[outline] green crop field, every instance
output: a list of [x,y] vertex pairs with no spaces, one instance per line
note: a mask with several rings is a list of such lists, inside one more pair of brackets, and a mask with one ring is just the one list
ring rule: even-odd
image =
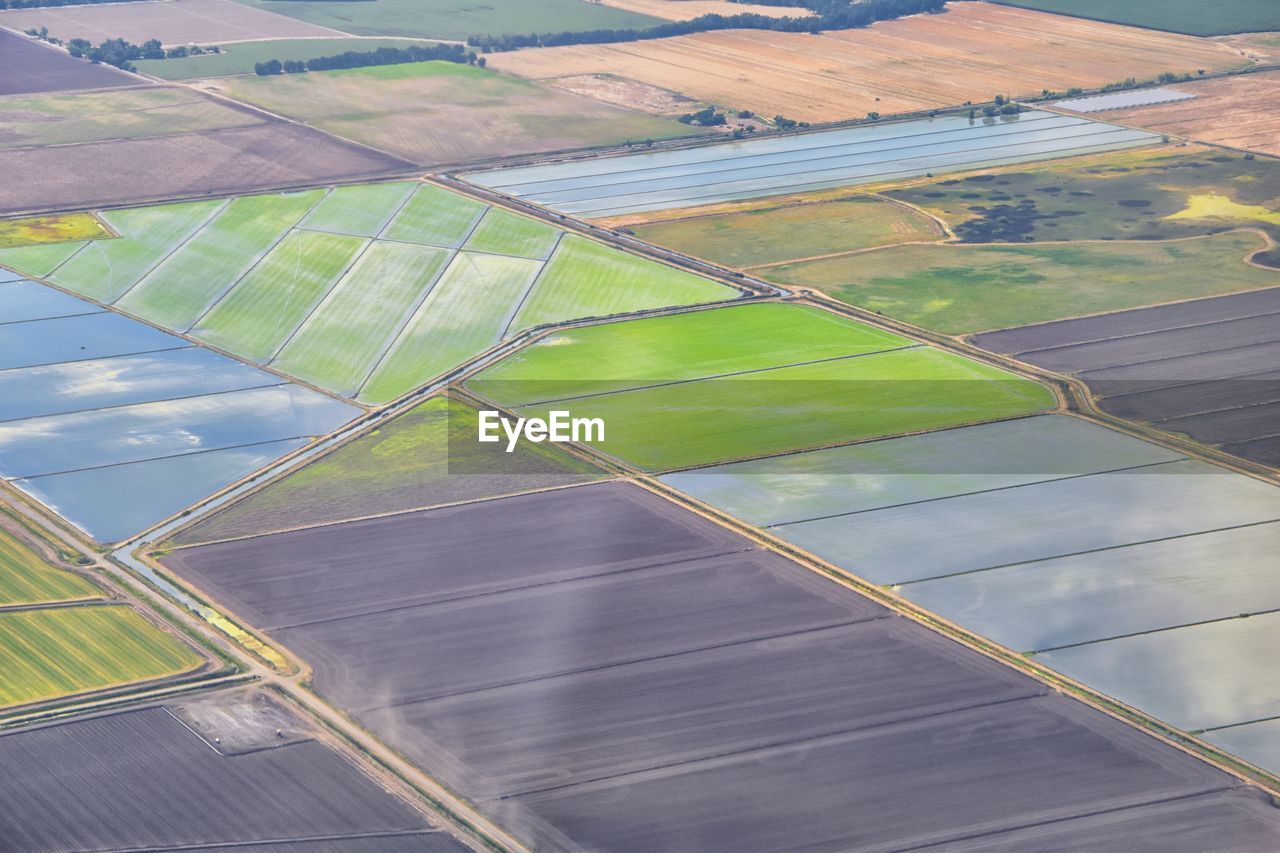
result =
[[[222,208],[223,201],[202,201],[105,212],[103,218],[122,238],[93,241],[49,276],[53,282],[94,299],[107,302],[117,299],[180,244],[194,233]],[[7,263],[13,262],[0,256]]]
[[398,243],[374,243],[359,259],[348,274],[282,349],[274,364],[278,368],[313,383],[349,396],[355,393],[391,343],[405,318],[434,282],[449,260],[449,252],[442,249]]
[[167,80],[185,80],[255,73],[255,64],[275,59],[281,61],[305,61],[312,58],[337,55],[350,51],[372,51],[384,47],[404,48],[421,42],[409,39],[381,38],[307,38],[303,39],[276,39],[234,43],[223,46],[221,53],[160,60],[138,60],[133,63],[140,72]]
[[[472,162],[492,158],[692,135],[704,132],[673,120],[619,107],[490,70],[441,60],[302,74],[219,78],[206,85],[229,96],[426,166]],[[269,0],[273,10],[288,4],[287,0]],[[353,4],[369,9],[389,0]],[[325,0],[325,7],[347,4]],[[296,3],[315,8],[321,3]]]
[[[701,312],[700,325],[671,325],[676,316],[619,323],[623,340],[615,347],[607,326],[591,328],[587,337],[569,333],[533,345],[516,358],[481,373],[468,387],[527,415],[545,416],[552,409],[570,410],[573,417],[602,418],[607,438],[595,446],[621,460],[653,472],[1019,415],[1052,408],[1055,399],[1047,388],[995,368],[803,306],[760,305]],[[756,340],[743,334],[763,321],[770,329],[786,328],[772,352],[753,360],[756,344],[769,349],[770,338]],[[647,339],[651,373],[647,384],[627,357],[639,340]],[[703,367],[702,355],[722,369]],[[627,389],[598,391],[602,385]]]
[[32,703],[67,695],[174,675],[194,669],[203,662],[198,655],[142,618],[139,614],[126,606],[74,606],[0,613],[0,707]]
[[291,333],[314,309],[370,242],[364,238],[297,230],[290,233],[201,320],[191,333],[214,345],[259,362],[270,361]]
[[631,227],[638,237],[694,257],[737,268],[746,268],[900,243],[940,240],[944,235],[937,223],[907,207],[866,196],[856,196],[844,199],[656,222]]
[[435,396],[406,413],[322,457],[176,536],[176,544],[190,544],[456,502],[487,498],[510,493],[601,479],[604,473],[551,444],[522,444],[509,455],[501,445],[477,443],[477,411],[461,402]]
[[454,248],[461,245],[481,217],[491,209],[482,203],[424,183],[391,223],[383,236],[388,239]]
[[110,236],[99,220],[90,214],[67,214],[0,220],[0,249],[40,245],[52,243],[68,243]]
[[5,606],[86,599],[101,597],[102,591],[88,580],[74,573],[51,566],[27,546],[5,531],[0,530],[0,606]]
[[517,404],[724,375],[883,351],[914,345],[910,339],[842,318],[817,308],[773,303],[753,303],[710,311],[701,311],[566,330],[546,336],[535,346],[511,354],[470,381],[469,386],[494,400]]
[[47,276],[83,248],[87,244],[82,241],[65,243],[55,243],[9,248],[0,248],[0,263],[26,274],[39,277]]
[[420,377],[440,374],[501,340],[509,315],[495,311],[495,307],[515,306],[532,285],[542,267],[536,260],[462,252],[455,256],[447,271],[430,292],[360,394],[360,399],[373,403],[388,402],[419,384]]
[[113,139],[141,138],[264,124],[265,119],[251,112],[230,107],[206,96],[183,88],[158,86],[101,91],[88,94],[61,94],[0,97],[0,116],[5,132],[0,135],[0,149],[39,145],[61,145]]
[[109,211],[102,216],[121,237],[0,250],[0,262],[52,282],[324,388],[374,404],[386,403],[486,350],[527,325],[734,298],[736,289],[573,235],[569,236],[545,222],[490,206],[432,184],[401,181]]
[[322,3],[303,0],[240,0],[247,5],[356,35],[465,39],[470,35],[574,31],[625,28],[643,28],[659,23],[658,19],[580,0],[488,0],[481,4],[468,0],[379,0],[375,3],[358,0],[328,0]]
[[966,245],[901,246],[853,256],[801,263],[770,269],[771,281],[819,290],[845,302],[948,334],[961,334],[1238,291],[1280,285],[1280,272],[1247,265],[1242,259],[1266,245],[1259,233],[1230,232],[1179,241],[976,246]]
[[512,329],[522,329],[575,317],[604,316],[671,305],[694,304],[732,298],[736,294],[731,289],[690,273],[620,252],[576,235],[567,235],[561,241],[537,286],[516,316]]
[[299,227],[354,236],[374,237],[380,234],[407,200],[417,184],[413,182],[367,184],[339,187],[329,192],[301,222]]
[[1201,0],[1129,0],[1123,4],[1110,0],[993,0],[1000,4],[1142,27],[1205,36],[1280,29],[1280,6],[1272,0],[1218,0],[1210,5]]
[[499,209],[490,209],[476,227],[466,244],[467,250],[537,259],[546,259],[558,243],[561,233],[555,228],[542,222]]
[[[184,243],[119,299],[118,306],[157,324],[184,331],[192,326],[214,302],[264,254],[276,244],[325,194],[322,189],[294,194],[244,197],[233,200],[193,237]],[[203,272],[215,270],[224,272],[216,276]]]
[[[946,220],[961,240],[967,243],[1136,239],[1149,240],[1196,236],[1239,227],[1261,228],[1280,240],[1280,162],[1196,146],[1145,150],[1079,158],[1039,167],[1019,167],[888,190],[884,194],[924,208]],[[1274,253],[1256,258],[1280,267]]]

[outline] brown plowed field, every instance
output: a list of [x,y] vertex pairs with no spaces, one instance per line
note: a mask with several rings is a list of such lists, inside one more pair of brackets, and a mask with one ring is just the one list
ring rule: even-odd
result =
[[138,44],[153,38],[161,40],[166,46],[193,43],[202,44],[275,38],[334,37],[344,33],[271,12],[259,10],[230,0],[167,0],[167,2],[135,2],[0,10],[0,25],[21,31],[34,27],[46,26],[51,34],[65,41],[75,38],[84,38],[96,43],[109,38],[122,38]]
[[1175,89],[1197,95],[1194,99],[1117,111],[1109,111],[1098,116],[1107,120],[1201,141],[1254,150],[1280,156],[1280,72],[1268,72],[1177,85]]
[[988,100],[997,93],[1027,96],[1044,88],[1095,87],[1130,77],[1149,78],[1166,71],[1216,70],[1241,66],[1248,62],[1238,50],[1220,42],[978,3],[962,3],[944,14],[911,16],[861,29],[828,32],[820,35],[756,31],[718,31],[666,39],[609,45],[581,45],[493,54],[488,58],[492,66],[527,77],[542,79],[608,72],[734,109],[749,109],[768,117],[778,113],[797,120],[824,121],[860,117],[871,111],[887,114]]

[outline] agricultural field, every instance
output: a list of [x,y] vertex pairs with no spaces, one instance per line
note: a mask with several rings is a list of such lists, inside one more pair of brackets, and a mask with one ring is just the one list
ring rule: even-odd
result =
[[1210,36],[1255,31],[1280,29],[1280,10],[1269,0],[1226,0],[1214,4],[1210,13],[1199,0],[1136,0],[1120,5],[1102,0],[992,0],[1000,4],[1128,25],[1200,36]]
[[1280,329],[1280,287],[1005,330],[976,336],[974,344],[1057,372],[1073,374],[1085,382],[1103,410],[1121,417],[1152,422],[1158,427],[1267,465],[1280,466],[1280,431],[1276,415],[1280,405]]
[[[1066,160],[1046,167],[1001,170],[884,190],[887,196],[920,207],[944,219],[963,243],[1107,240],[1164,240],[1242,228],[1263,229],[1274,239],[1280,238],[1280,162],[1197,146],[1153,149]],[[1276,264],[1273,253],[1263,252],[1253,258],[1254,262]]]
[[1244,75],[1178,85],[1178,90],[1194,97],[1185,100],[1115,111],[1105,116],[1108,120],[1194,140],[1280,156],[1280,74],[1271,72]]
[[334,37],[343,33],[267,11],[253,9],[231,0],[168,0],[164,2],[133,2],[106,7],[93,4],[0,10],[0,26],[22,31],[32,28],[48,27],[50,35],[66,41],[81,37],[96,44],[111,38],[122,38],[139,45],[150,39],[158,39],[166,46],[192,44],[220,44],[224,42],[264,39]]
[[227,76],[255,74],[255,64],[275,59],[282,62],[290,61],[305,61],[313,58],[337,55],[350,51],[372,51],[385,47],[402,48],[421,43],[416,40],[385,38],[310,38],[272,39],[236,42],[220,46],[221,52],[158,60],[139,60],[133,63],[140,72],[167,80],[179,81]]
[[462,402],[435,396],[424,403],[217,512],[174,536],[173,542],[184,545],[229,539],[515,493],[578,484],[605,477],[602,471],[552,445],[520,444],[510,455],[500,446],[475,442],[478,425],[477,410]]
[[[165,564],[315,664],[315,689],[535,847],[680,849],[690,837],[715,839],[716,850],[820,846],[848,849],[905,849],[1030,832],[1047,843],[1084,834],[1113,849],[1167,821],[1166,801],[1205,819],[1183,836],[1240,848],[1277,833],[1277,811],[1212,767],[1037,683],[632,484],[599,484],[182,549],[165,556]],[[886,791],[911,790],[911,819],[885,804]],[[873,787],[857,768],[881,768]]]
[[[422,165],[465,163],[501,157],[684,136],[699,133],[698,129],[631,110],[623,109],[486,69],[442,61],[436,61],[272,77],[217,78],[198,85]],[[327,6],[344,4],[331,0]]]
[[100,220],[91,214],[68,214],[16,219],[0,220],[0,249],[56,243],[66,243],[111,236]]
[[107,592],[81,574],[51,563],[45,555],[53,550],[16,535],[7,524],[0,531],[0,710],[46,702],[65,697],[179,675],[200,668],[205,660],[176,637],[152,624],[130,607],[106,602]]
[[65,288],[371,406],[386,403],[527,328],[545,323],[737,298],[736,289],[580,237],[425,183],[402,181],[104,211],[102,217],[120,237],[56,246],[0,250],[0,262]]
[[1255,232],[1231,232],[1170,241],[1101,243],[1097,242],[1027,245],[911,245],[768,268],[758,272],[783,285],[815,289],[849,304],[888,315],[933,330],[956,335],[1233,292],[1280,286],[1280,271],[1248,264],[1244,260],[1269,246],[1267,239]]
[[208,350],[42,284],[23,280],[0,283],[0,300],[7,321],[0,324],[0,477],[42,502],[101,542],[114,542],[130,536],[336,428],[358,413],[359,409]]
[[65,696],[158,679],[190,671],[202,665],[205,660],[183,644],[158,630],[130,607],[118,605],[75,606],[0,612],[0,704],[0,708],[35,703]]
[[432,831],[426,818],[407,803],[383,788],[343,755],[321,742],[308,724],[267,695],[226,691],[179,704],[153,705],[0,734],[0,761],[16,771],[0,779],[0,798],[14,806],[0,814],[0,835],[16,850],[176,849],[206,845],[317,851],[344,850],[365,853],[402,853],[409,850],[454,853],[468,849],[447,835]]
[[8,609],[23,605],[80,601],[100,598],[104,592],[85,577],[51,565],[27,543],[20,540],[7,530],[0,529],[0,606]]
[[909,16],[861,28],[812,34],[743,30],[727,30],[621,44],[587,44],[494,54],[488,58],[495,68],[540,81],[604,72],[734,110],[749,110],[767,119],[780,114],[791,119],[815,122],[861,118],[872,111],[886,115],[989,101],[996,92],[1014,96],[1038,95],[1043,89],[1095,88],[1131,77],[1148,80],[1162,73],[1230,69],[1250,64],[1244,52],[1225,45],[1182,36],[1081,21],[985,3],[951,3],[943,14]]
[[[1280,491],[1275,485],[1183,457],[1167,449],[1079,420],[1053,415],[669,475],[667,484],[763,527],[794,545],[877,584],[889,585],[900,595],[1010,649],[1025,653],[1101,692],[1190,733],[1275,716],[1280,706],[1269,649],[1277,625],[1269,613],[1280,606],[1280,592],[1267,558],[1280,538]],[[1241,758],[1263,764],[1276,755],[1273,742],[1264,752],[1241,751]]]
[[0,184],[7,190],[0,200],[0,214],[28,213],[142,202],[152,199],[259,191],[273,187],[316,184],[324,181],[374,177],[408,168],[409,163],[292,123],[275,122],[262,125],[149,138],[93,142],[70,146],[8,149],[0,159]]
[[478,172],[464,176],[472,182],[570,214],[590,218],[612,217],[654,210],[689,207],[893,180],[1147,145],[1160,139],[1151,133],[1035,110],[1016,115],[972,119],[962,115],[855,127],[678,149]]
[[145,86],[106,92],[44,95],[0,98],[0,149],[141,138],[266,124],[266,118],[256,112],[230,107],[188,89],[158,86]]
[[734,0],[603,0],[604,5],[667,20],[687,20],[705,15],[714,14],[729,16],[748,14],[776,17],[809,17],[813,12],[805,7],[764,5]]
[[[75,59],[60,50],[18,34],[0,29],[0,96],[58,92],[75,90],[127,86],[136,84],[136,79],[112,68]],[[0,11],[0,26],[13,26],[7,19],[9,12]],[[28,27],[13,27],[20,30]]]
[[584,0],[488,0],[484,3],[466,3],[453,0],[383,0],[375,4],[353,0],[327,0],[324,5],[303,0],[240,0],[245,6],[290,16],[320,26],[356,35],[424,38],[461,39],[480,34],[496,35],[626,28],[642,28],[660,23],[658,18]]
[[659,217],[628,228],[643,240],[674,249],[690,256],[734,268],[754,270],[757,275],[771,275],[760,268],[889,245],[942,240],[945,235],[939,224],[909,207],[870,196],[856,195],[832,201],[794,204],[753,206],[737,212],[666,219]]
[[[663,470],[1020,415],[1054,406],[1049,389],[994,368],[834,315],[803,306],[764,304],[609,324],[554,334],[480,372],[466,387],[522,414],[544,416],[549,409],[568,408],[574,417],[602,418],[607,425],[606,440],[591,442],[597,449],[645,470]],[[679,443],[665,440],[678,433]]]

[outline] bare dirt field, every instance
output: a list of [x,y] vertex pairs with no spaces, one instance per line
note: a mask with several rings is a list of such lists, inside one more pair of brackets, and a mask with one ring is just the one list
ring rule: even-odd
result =
[[150,39],[158,39],[166,45],[197,43],[202,44],[272,38],[329,37],[344,35],[338,31],[277,14],[252,8],[230,0],[142,0],[138,2],[6,10],[0,12],[0,25],[21,31],[34,27],[47,27],[51,35],[62,39],[83,38],[97,43],[110,38],[122,38],[139,44]]
[[220,194],[370,175],[405,169],[410,164],[294,125],[279,123],[261,126],[142,139],[11,149],[0,160],[0,213],[32,212],[159,199],[176,195]]
[[727,107],[810,121],[829,121],[862,116],[871,111],[887,114],[991,99],[994,94],[1029,95],[1045,88],[1096,87],[1132,76],[1144,80],[1166,71],[1216,70],[1247,65],[1246,56],[1225,43],[979,3],[962,3],[939,15],[920,15],[880,23],[868,28],[829,32],[819,35],[754,31],[718,31],[666,39],[609,45],[579,45],[490,55],[490,65],[530,78],[547,79],[608,72]]
[[725,0],[603,0],[605,5],[669,20],[689,20],[703,15],[716,14],[729,16],[747,14],[761,15],[778,18],[787,17],[806,17],[812,14],[811,10],[800,7],[773,6],[745,3],[729,2]]
[[136,84],[138,79],[106,66],[72,58],[62,51],[20,35],[0,30],[0,96],[125,86]]
[[1280,72],[1268,72],[1178,85],[1175,89],[1196,95],[1195,99],[1107,112],[1104,116],[1107,120],[1201,141],[1280,155]]
[[587,74],[554,79],[547,81],[550,87],[620,107],[639,110],[664,117],[675,117],[700,109],[700,102],[668,90],[609,74]]
[[219,78],[198,85],[344,137],[424,165],[472,162],[489,158],[689,135],[700,130],[636,110],[627,110],[477,67],[437,61],[284,76]]

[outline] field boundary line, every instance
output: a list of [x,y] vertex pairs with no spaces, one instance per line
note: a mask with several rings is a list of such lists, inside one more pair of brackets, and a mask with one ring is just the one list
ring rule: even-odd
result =
[[[1151,423],[1157,425],[1194,418],[1233,412],[1246,412],[1251,409],[1256,409],[1274,405],[1280,401],[1280,396],[1275,396],[1268,399],[1264,399],[1242,402],[1235,404],[1212,409],[1203,410],[1156,418],[1145,418]],[[1269,432],[1260,434],[1243,439],[1229,439],[1221,443],[1236,443],[1272,437],[1280,433],[1280,427],[1277,427],[1277,432]],[[1226,381],[1236,380],[1248,377],[1230,377]],[[1162,390],[1170,390],[1185,386],[1173,386]]]
[[1033,650],[1026,654],[1034,656],[1059,651],[1149,635],[1166,633],[1182,629],[1229,622],[1260,616],[1274,615],[1280,613],[1280,607],[1261,610],[1242,612],[1225,616],[1209,618],[1126,633],[1070,643]]
[[37,317],[20,320],[4,320],[0,319],[0,326],[11,326],[57,319],[65,319],[79,317],[91,316],[103,313],[109,313],[109,310],[96,305],[100,310],[87,311],[70,314],[63,314],[52,317]]
[[81,254],[100,239],[107,239],[118,238],[122,235],[117,234],[110,234],[105,238],[99,237],[89,238],[79,247],[67,257],[60,261],[41,278],[50,278],[56,275],[57,271]]
[[[208,215],[200,222],[163,256],[147,269],[131,284],[115,298],[102,304],[113,306],[125,297],[177,252],[186,245],[200,233],[231,204],[235,197],[228,196],[221,199],[221,203],[215,206]],[[100,241],[94,240],[95,244]]]
[[130,607],[127,602],[111,598],[104,595],[109,591],[105,590],[103,596],[87,596],[73,599],[51,600],[0,605],[0,618],[7,614],[44,610],[71,609],[83,607],[121,606]]
[[557,238],[550,252],[543,258],[537,274],[532,278],[522,294],[508,314],[497,339],[499,341],[506,339],[510,333],[511,327],[532,294],[543,277],[563,242],[567,232],[563,230],[559,230]]
[[[140,400],[132,402],[98,406],[68,411],[62,411],[11,418],[0,418],[0,425],[30,420],[87,414],[94,412],[109,411],[143,405],[149,405],[184,400],[189,400],[240,392],[293,384],[285,380],[265,384],[182,395],[152,400]],[[281,379],[271,374],[266,374],[274,379]]]
[[764,529],[773,529],[781,527],[850,516],[929,503],[1012,490],[1020,488],[1068,481],[1101,475],[1128,472],[1186,461],[1188,457],[1182,456],[1175,459],[1147,463],[1117,468],[1071,474],[1022,483],[1017,483],[955,494],[885,505],[858,510],[776,522],[758,525]]
[[610,670],[619,667],[641,664],[754,643],[831,630],[892,619],[894,614],[890,612],[883,612],[868,617],[829,623],[780,633],[769,633],[720,642],[699,648],[668,652],[565,670],[560,670],[530,677],[459,689],[448,693],[428,695],[412,700],[397,703],[385,707],[403,707],[407,705],[453,698],[500,689],[537,683],[560,678]]
[[[1249,320],[1280,316],[1280,311],[1276,311],[1210,321],[1091,340],[1017,352],[1007,354],[1020,360],[1024,356],[1054,353],[1073,348],[1143,338],[1153,335],[1222,325]],[[1272,340],[1262,341],[1246,344],[1233,344],[1190,352],[1137,360],[1115,362],[1066,371],[1082,377],[1104,370],[1155,364],[1179,359],[1233,351],[1280,342],[1280,336]]]
[[[409,185],[404,198],[397,203],[392,210],[377,228],[373,239],[381,239],[386,232],[417,193],[418,189],[422,186],[422,181],[405,181]],[[390,185],[397,182],[385,182]]]
[[[429,248],[437,248],[450,253],[447,259],[420,294],[404,309],[404,318],[388,336],[385,344],[372,361],[369,369],[350,395],[357,399],[372,380],[401,337],[414,321],[439,282],[463,253],[463,248],[493,206],[486,206],[473,221],[462,240],[457,247],[445,247],[425,246]],[[409,195],[393,217],[384,226],[376,239],[382,239],[382,235],[388,230],[403,208],[417,193],[416,187]],[[407,243],[410,241],[389,241],[388,242]]]
[[290,441],[297,441],[313,438],[309,435],[299,435],[219,447],[207,448],[187,453],[179,453],[70,469],[60,470],[16,476],[4,476],[4,481],[11,483],[18,481],[26,481],[67,474],[72,474],[111,468],[117,468],[142,463],[189,457],[197,457],[222,451],[243,449]]
[[[93,356],[27,365],[4,368],[0,368],[0,374],[11,371],[20,371],[69,364],[153,354],[165,352],[173,352],[198,346],[192,342],[184,340],[184,346],[167,347],[159,349],[114,354],[114,355]],[[100,313],[116,313],[109,310]]]
[[448,253],[447,257],[418,294],[402,309],[403,317],[388,334],[382,346],[371,361],[369,369],[357,383],[349,396],[356,399],[373,378],[384,361],[394,349],[399,340],[426,305],[429,297],[435,290],[440,281],[459,259],[465,259],[462,250],[433,247],[418,247],[432,249]]
[[[787,369],[876,356],[927,347],[923,342],[912,342],[906,345],[862,353],[855,353],[787,364],[748,369],[726,373],[649,384],[542,400],[505,404],[513,410],[535,406],[541,406],[573,400],[601,397],[707,381],[714,381]],[[504,380],[491,380],[499,383]]]
[[332,188],[326,188],[321,195],[293,225],[287,226],[267,248],[255,256],[230,282],[208,301],[192,322],[181,330],[189,335],[218,304],[224,300],[241,282],[263,263],[266,259],[296,227],[297,223],[301,221],[332,192]]
[[[363,238],[368,241],[339,274],[335,278],[325,293],[290,332],[266,360],[261,363],[270,366],[277,360],[292,341],[307,325],[314,316],[332,299],[334,294],[349,277],[352,271],[360,262],[369,250],[377,241],[371,238]],[[338,397],[343,396],[334,392]]]
[[[713,552],[671,560],[660,560],[642,565],[572,577],[526,583],[517,583],[499,588],[459,594],[444,598],[405,603],[397,602],[373,609],[335,615],[312,620],[264,626],[259,630],[264,632],[283,631],[417,609],[449,605],[500,595],[505,595],[599,579],[606,579],[643,572],[671,568],[732,555],[759,551],[753,546],[747,543],[735,548],[724,548]],[[425,700],[413,699],[389,704],[350,709],[355,713],[416,703]]]
[[693,768],[706,763],[784,750],[805,745],[820,749],[825,743],[849,736],[946,717],[953,715],[1029,701],[1053,695],[1040,684],[1041,690],[1024,695],[986,701],[949,709],[904,716],[896,719],[797,737],[780,739],[752,746],[745,746],[690,758],[568,782],[506,793],[498,797],[499,801],[574,789],[652,773],[660,773],[677,768]]
[[1280,522],[1280,517],[1270,519],[1202,530],[1197,530],[1120,544],[1104,546],[1059,554],[959,571],[894,583],[893,586],[906,586],[915,584],[1036,564],[1055,560],[1120,550],[1127,548],[1192,538],[1197,536],[1259,527]]

